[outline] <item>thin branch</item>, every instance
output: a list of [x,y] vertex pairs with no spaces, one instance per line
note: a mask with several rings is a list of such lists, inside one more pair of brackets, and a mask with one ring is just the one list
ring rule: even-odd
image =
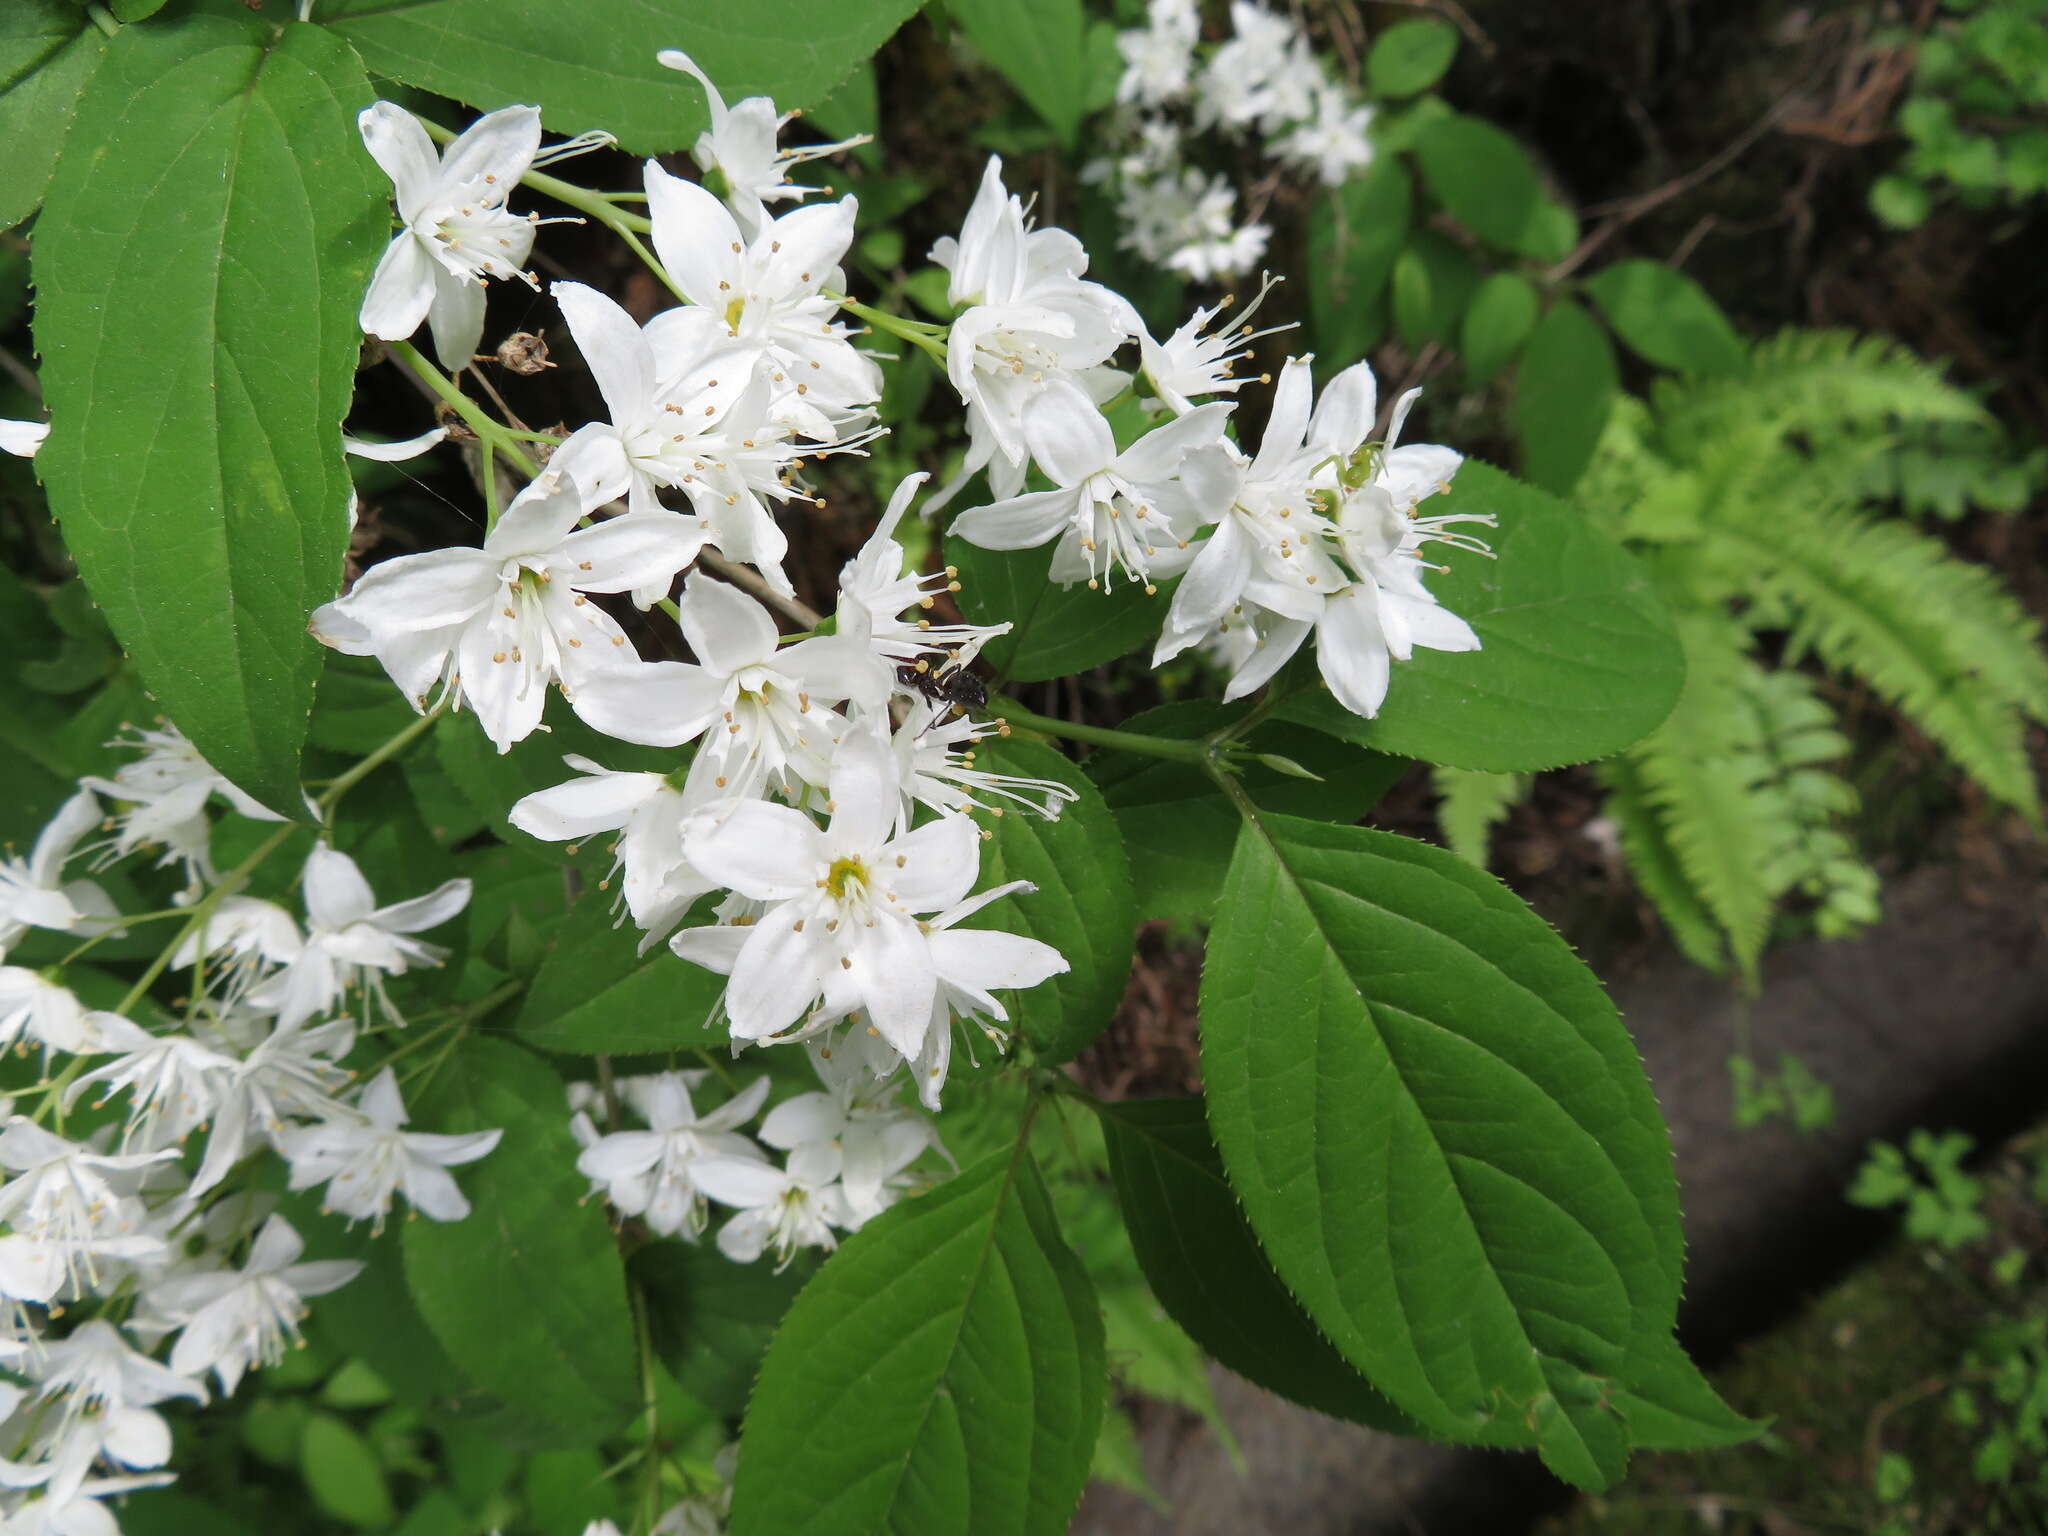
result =
[[824,621],[824,616],[798,599],[778,592],[750,567],[737,563],[707,549],[700,552],[697,560],[699,565],[797,622],[803,629],[816,630]]

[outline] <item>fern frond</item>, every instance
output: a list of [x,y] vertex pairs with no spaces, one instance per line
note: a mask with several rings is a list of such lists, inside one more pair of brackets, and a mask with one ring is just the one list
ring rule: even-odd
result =
[[2041,651],[2040,627],[1989,571],[1951,557],[1940,543],[1896,521],[1879,521],[1851,507],[1817,505],[1798,511],[1736,499],[1717,505],[1711,538],[1736,546],[1752,563],[1759,582],[1774,591],[1795,614],[1794,649],[1809,646],[1831,666],[1860,677],[1910,717],[1991,794],[2031,814],[2039,807],[2034,775],[2023,744],[2023,716],[2048,722],[2048,660]]
[[1764,751],[1747,688],[1755,666],[1747,657],[1748,635],[1737,625],[1716,613],[1681,614],[1678,626],[1687,661],[1687,682],[1667,722],[1629,752],[1645,799],[1654,808],[1677,870],[1726,938],[1729,952],[1745,972],[1752,972],[1768,935],[1773,910],[1785,887],[1771,879],[1789,830],[1769,814],[1770,802],[1760,792],[1773,767]]
[[1718,972],[1725,970],[1729,959],[1721,928],[1694,888],[1669,840],[1663,816],[1651,797],[1632,752],[1597,763],[1593,769],[1608,793],[1605,810],[1617,828],[1621,849],[1637,887],[1650,899],[1671,938],[1686,957],[1703,968]]
[[1859,336],[1851,332],[1790,329],[1752,347],[1750,370],[1744,374],[1698,381],[1661,381],[1653,394],[1665,453],[1683,464],[1731,432],[1759,426],[1781,441],[1794,436],[1832,438],[1848,432],[1865,433],[1898,424],[1925,425],[1943,422],[1982,422],[1986,414],[1978,400],[1945,380],[1941,370],[1888,338]]
[[1530,778],[1525,774],[1505,774],[1437,766],[1432,769],[1432,782],[1440,798],[1437,808],[1438,823],[1451,850],[1480,868],[1488,868],[1490,832],[1528,792]]

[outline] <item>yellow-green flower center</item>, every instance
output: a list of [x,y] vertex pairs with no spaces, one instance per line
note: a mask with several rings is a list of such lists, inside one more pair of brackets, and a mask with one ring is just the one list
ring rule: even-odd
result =
[[856,887],[864,891],[869,879],[867,868],[861,860],[851,857],[841,857],[833,862],[828,871],[825,884],[828,894],[835,899],[844,900],[852,894]]

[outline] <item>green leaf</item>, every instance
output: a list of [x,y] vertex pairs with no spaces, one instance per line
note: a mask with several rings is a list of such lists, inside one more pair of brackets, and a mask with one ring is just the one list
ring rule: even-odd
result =
[[949,12],[978,49],[1056,132],[1063,146],[1073,149],[1086,106],[1085,95],[1091,71],[1088,55],[1086,17],[1080,0],[1036,0],[1025,6],[1011,0],[950,0]]
[[300,1443],[300,1467],[313,1501],[325,1514],[361,1529],[380,1529],[391,1525],[397,1517],[381,1464],[373,1448],[340,1417],[318,1411],[307,1418]]
[[35,242],[36,334],[54,429],[38,460],[70,552],[154,696],[217,769],[261,800],[287,813],[298,809],[298,764],[322,653],[304,632],[309,610],[333,595],[345,554],[350,486],[338,440],[360,342],[355,311],[387,231],[381,179],[362,150],[352,117],[371,93],[350,49],[318,27],[191,18],[176,25],[123,28],[81,109],[95,132],[72,141],[58,164]]
[[1601,270],[1585,286],[1621,339],[1647,361],[1678,372],[1704,375],[1741,373],[1747,366],[1747,352],[1724,312],[1696,281],[1660,262],[1640,259],[1620,262]]
[[1432,341],[1455,346],[1460,335],[1462,318],[1479,284],[1478,270],[1470,251],[1435,229],[1415,229],[1394,264],[1391,299],[1396,331],[1413,346]]
[[1736,1444],[1755,1437],[1765,1427],[1736,1413],[1723,1402],[1673,1337],[1665,1333],[1631,1356],[1628,1387],[1616,1390],[1613,1402],[1627,1423],[1630,1445],[1649,1450],[1700,1450]]
[[1048,579],[1053,547],[1013,552],[987,551],[950,535],[945,540],[946,560],[957,569],[962,589],[957,598],[963,615],[972,623],[1012,623],[1012,631],[987,643],[980,654],[1002,679],[1034,681],[1067,676],[1106,663],[1152,642],[1165,616],[1165,596],[1148,597],[1140,585],[1120,580],[1110,590],[1092,590],[1085,584],[1059,586]]
[[1576,238],[1576,223],[1544,193],[1535,166],[1522,146],[1503,130],[1478,118],[1452,113],[1431,122],[1417,137],[1415,150],[1426,184],[1454,217],[1482,239],[1499,248],[1542,261],[1557,261],[1569,253]]
[[416,1126],[450,1134],[502,1127],[504,1138],[490,1154],[458,1176],[475,1209],[461,1222],[412,1221],[404,1229],[405,1272],[418,1308],[452,1359],[482,1386],[522,1412],[554,1425],[556,1445],[595,1442],[616,1433],[639,1403],[623,1267],[602,1209],[588,1202],[561,1082],[541,1060],[502,1040],[465,1038],[414,1105]]
[[819,1266],[807,1259],[781,1270],[732,1262],[709,1243],[694,1246],[678,1242],[649,1243],[632,1257],[629,1274],[646,1296],[654,1346],[678,1385],[718,1414],[737,1417],[743,1411],[775,1329]]
[[1436,816],[1447,846],[1462,858],[1482,869],[1489,866],[1490,832],[1528,792],[1528,778],[1518,774],[1494,774],[1461,769],[1437,767],[1431,777],[1440,798]]
[[508,6],[501,0],[318,0],[315,16],[354,45],[371,71],[489,110],[513,103],[536,103],[548,128],[564,135],[600,127],[615,133],[624,149],[639,156],[691,146],[708,121],[701,90],[687,77],[654,62],[658,49],[681,48],[709,75],[729,105],[751,95],[769,95],[781,111],[807,107],[826,97],[854,66],[874,52],[917,7],[916,0],[759,0],[742,8],[705,6],[698,0],[617,0],[597,7],[580,0],[528,0]]
[[1296,1403],[1393,1433],[1414,1434],[1419,1430],[1331,1346],[1276,1276],[1228,1184],[1198,1099],[1166,1098],[1097,1105],[1118,1197],[1134,1250],[1160,1306],[1211,1356],[1246,1379]]
[[1004,897],[967,920],[966,926],[1017,932],[1053,945],[1068,960],[1070,971],[1004,997],[1014,1029],[1030,1044],[1039,1063],[1050,1066],[1073,1058],[1106,1028],[1122,999],[1131,964],[1137,918],[1129,863],[1118,826],[1091,780],[1069,759],[1049,746],[993,736],[976,745],[976,766],[983,771],[1060,782],[1079,796],[1054,820],[1012,809],[986,823],[994,834],[983,846],[979,890],[1020,878],[1035,883],[1037,890]]
[[803,1291],[772,1341],[745,1420],[731,1522],[732,1536],[864,1536],[873,1532],[974,1532],[978,1536],[1053,1536],[1067,1529],[1089,1468],[1106,1393],[1102,1323],[1085,1272],[1058,1232],[1037,1168],[1020,1144],[895,1207],[854,1234]]
[[1233,1187],[1274,1266],[1319,1328],[1382,1392],[1435,1433],[1490,1444],[1533,1445],[1558,1475],[1587,1487],[1612,1482],[1627,1444],[1609,1389],[1627,1388],[1634,1341],[1670,1333],[1683,1254],[1668,1142],[1632,1042],[1598,983],[1557,936],[1499,883],[1448,852],[1384,833],[1271,817],[1244,827],[1209,944],[1201,1004],[1203,1064],[1212,1127]]
[[1602,327],[1578,304],[1563,299],[1540,319],[1526,346],[1516,380],[1515,423],[1522,450],[1524,473],[1539,486],[1561,495],[1568,494],[1592,458],[1618,389],[1618,371],[1611,343]]
[[726,979],[678,958],[665,943],[654,944],[644,956],[638,952],[643,933],[616,908],[619,895],[592,882],[560,926],[533,981],[515,1027],[523,1041],[546,1050],[580,1054],[661,1052],[725,1044],[727,1031],[713,1021]]
[[1475,291],[1461,323],[1460,342],[1468,388],[1477,389],[1493,378],[1520,350],[1535,328],[1539,304],[1535,286],[1516,272],[1498,272],[1483,280]]
[[[1144,918],[1182,917],[1205,923],[1220,891],[1241,818],[1207,773],[1192,764],[1107,749],[1091,757],[1088,770],[1100,786],[1130,854],[1138,912]],[[1315,730],[1274,722],[1257,727],[1246,740],[1254,750],[1281,754],[1319,774],[1319,781],[1297,779],[1255,761],[1242,764],[1239,783],[1261,808],[1346,824],[1361,818],[1407,768],[1407,761],[1360,749]],[[1249,706],[1189,701],[1148,710],[1123,723],[1123,730],[1183,740],[1199,739],[1246,715]]]
[[162,9],[168,0],[110,0],[110,8],[116,19],[124,23],[130,23],[146,19]]
[[108,39],[71,0],[18,0],[0,11],[0,142],[8,146],[8,175],[0,185],[0,229],[12,228],[36,212],[75,117],[82,96],[106,52]]
[[1433,16],[1402,21],[1380,33],[1366,60],[1367,80],[1374,94],[1381,97],[1402,97],[1418,94],[1435,84],[1448,68],[1459,44],[1456,28]]
[[1315,201],[1309,220],[1309,305],[1317,354],[1343,367],[1378,342],[1385,323],[1381,297],[1407,236],[1413,195],[1410,175],[1400,157],[1388,154],[1377,157],[1364,172]]
[[1397,665],[1382,713],[1371,721],[1349,713],[1321,688],[1293,696],[1279,714],[1389,754],[1455,767],[1501,772],[1531,771],[1604,757],[1644,737],[1668,715],[1683,683],[1683,657],[1671,620],[1644,569],[1574,508],[1475,460],[1467,459],[1446,494],[1430,499],[1428,510],[1484,512],[1498,517],[1494,561],[1454,552],[1449,573],[1432,575],[1428,585],[1448,610],[1468,620],[1483,643],[1476,654],[1417,650],[1412,661]]

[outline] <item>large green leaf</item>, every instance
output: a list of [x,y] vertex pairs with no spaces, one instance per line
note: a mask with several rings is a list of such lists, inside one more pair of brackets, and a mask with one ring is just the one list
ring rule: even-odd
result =
[[1575,219],[1544,193],[1535,166],[1520,143],[1497,126],[1474,117],[1451,113],[1431,121],[1419,134],[1414,148],[1427,185],[1453,216],[1479,237],[1502,249],[1545,261],[1558,261],[1570,251],[1577,234]]
[[992,821],[993,836],[984,845],[979,889],[1019,879],[1032,881],[1038,889],[1005,897],[969,919],[969,925],[1020,933],[1052,945],[1068,959],[1069,972],[1005,997],[1013,1025],[1043,1064],[1058,1064],[1076,1055],[1106,1027],[1122,999],[1131,964],[1136,920],[1131,871],[1118,826],[1092,782],[1064,755],[1046,746],[994,737],[976,746],[976,764],[984,771],[1063,783],[1080,796],[1053,820],[1011,809]]
[[219,770],[277,810],[298,809],[298,765],[321,654],[304,630],[309,609],[333,595],[346,549],[350,487],[338,439],[360,341],[356,309],[387,230],[383,190],[351,120],[370,93],[359,62],[322,28],[197,18],[122,29],[80,108],[94,132],[71,139],[59,162],[35,240],[36,336],[54,428],[38,460],[71,554],[157,700]]
[[1623,341],[1651,363],[1680,372],[1711,375],[1740,373],[1747,365],[1747,351],[1724,312],[1697,282],[1663,263],[1638,258],[1608,266],[1587,281],[1586,288]]
[[697,0],[522,0],[517,5],[498,0],[319,0],[314,14],[355,45],[370,70],[487,110],[514,103],[536,103],[547,127],[563,135],[603,127],[631,153],[650,154],[689,147],[707,124],[703,95],[694,82],[654,61],[661,49],[683,49],[707,72],[728,104],[750,95],[770,95],[780,111],[806,107],[822,99],[917,9],[916,0],[758,0],[744,7],[708,6]]
[[950,536],[945,541],[946,558],[960,574],[959,606],[971,623],[1011,623],[1012,631],[989,642],[980,654],[1006,680],[1033,681],[1062,677],[1105,663],[1151,642],[1164,620],[1167,604],[1163,595],[1148,596],[1139,584],[1120,580],[1109,590],[1092,590],[1084,583],[1061,587],[1049,580],[1052,547],[1004,553],[980,548]]
[[1559,1476],[1601,1487],[1620,1475],[1627,1427],[1613,1401],[1674,1321],[1683,1251],[1668,1144],[1646,1076],[1611,1002],[1562,940],[1499,883],[1448,852],[1392,835],[1272,816],[1244,828],[1209,944],[1201,1006],[1204,1072],[1215,1139],[1250,1222],[1282,1278],[1330,1341],[1396,1403],[1436,1433],[1485,1443],[1533,1445]]
[[1362,173],[1314,202],[1309,221],[1309,303],[1315,352],[1334,369],[1349,365],[1380,340],[1385,324],[1384,290],[1408,232],[1413,193],[1410,175],[1400,157],[1390,154],[1380,156]]
[[712,1021],[727,979],[678,958],[663,942],[639,954],[642,933],[618,908],[618,893],[593,883],[587,888],[555,935],[528,993],[516,1027],[522,1039],[547,1050],[564,1052],[629,1054],[699,1048],[727,1042],[726,1030]]
[[[1197,765],[1111,749],[1092,755],[1088,766],[1116,820],[1130,857],[1140,917],[1182,917],[1206,923],[1220,890],[1237,834],[1240,815],[1212,778]],[[1362,817],[1408,766],[1405,760],[1365,750],[1317,731],[1276,721],[1257,727],[1245,741],[1254,752],[1274,754],[1318,776],[1307,780],[1251,759],[1241,763],[1240,784],[1261,808],[1344,824]],[[1180,739],[1198,739],[1244,716],[1250,707],[1189,700],[1146,711],[1123,723],[1123,730]]]
[[1429,576],[1430,588],[1450,611],[1468,620],[1483,643],[1476,654],[1417,650],[1411,662],[1396,664],[1383,712],[1370,720],[1351,714],[1320,688],[1287,700],[1280,714],[1391,754],[1457,767],[1502,772],[1535,770],[1607,756],[1644,737],[1668,715],[1683,683],[1683,654],[1668,615],[1642,567],[1575,509],[1482,463],[1467,459],[1446,494],[1429,499],[1427,511],[1486,512],[1498,517],[1494,560],[1452,551],[1449,572]]
[[71,0],[17,0],[0,10],[0,143],[7,145],[9,171],[0,184],[0,230],[19,224],[36,211],[75,117],[83,91],[102,59],[108,37]]
[[994,67],[1000,71],[1053,129],[1068,149],[1074,145],[1087,104],[1086,95],[1090,77],[1086,17],[1080,0],[1034,0],[1027,6],[1011,0],[950,0],[948,12]]
[[1379,34],[1367,58],[1367,79],[1374,93],[1384,98],[1415,95],[1435,84],[1449,67],[1458,45],[1458,33],[1452,25],[1435,17],[1421,17],[1400,21]]
[[1158,1304],[1211,1356],[1247,1379],[1297,1403],[1396,1433],[1417,1434],[1418,1428],[1333,1349],[1275,1275],[1229,1186],[1199,1099],[1164,1098],[1098,1106],[1112,1174],[1134,1251]]
[[1579,305],[1566,299],[1555,304],[1537,324],[1524,350],[1516,381],[1515,423],[1522,450],[1524,473],[1537,484],[1560,495],[1568,493],[1592,460],[1618,389],[1618,371],[1612,344],[1603,328]]
[[1489,381],[1524,345],[1536,325],[1539,305],[1537,290],[1524,276],[1514,272],[1497,272],[1478,284],[1461,323],[1460,340],[1468,388],[1479,388]]
[[745,1420],[731,1523],[732,1536],[871,1536],[1054,1536],[1067,1528],[1088,1471],[1107,1390],[1102,1321],[1085,1272],[1060,1235],[1037,1169],[1021,1145],[977,1164],[935,1190],[896,1206],[852,1236],[797,1299],[770,1346]]
[[764,1355],[779,1323],[818,1266],[808,1256],[786,1269],[734,1263],[709,1243],[657,1242],[641,1248],[631,1259],[628,1272],[646,1299],[652,1343],[677,1383],[695,1398],[718,1413],[737,1416],[744,1410]]
[[475,1209],[461,1222],[408,1221],[404,1233],[405,1271],[414,1299],[443,1348],[477,1383],[519,1411],[554,1425],[558,1444],[594,1442],[617,1432],[639,1403],[624,1269],[601,1206],[588,1202],[561,1082],[538,1057],[503,1041],[474,1037],[463,1040],[414,1107],[419,1128],[456,1133],[501,1127],[505,1135],[493,1152],[458,1175]]

